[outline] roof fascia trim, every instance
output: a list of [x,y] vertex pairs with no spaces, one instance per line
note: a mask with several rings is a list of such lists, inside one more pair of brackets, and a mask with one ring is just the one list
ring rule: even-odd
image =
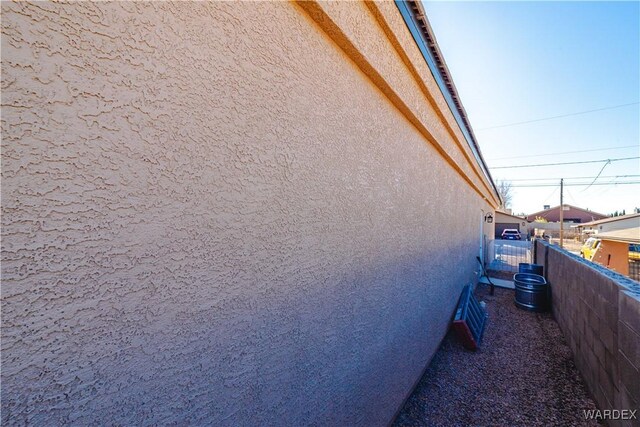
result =
[[[446,70],[446,65],[441,58],[442,70],[437,66],[434,53],[440,52],[432,32],[429,36],[432,40],[433,48],[429,46],[424,34],[421,30],[415,14],[411,9],[410,4],[418,4],[417,2],[402,0],[395,0],[395,3],[401,14],[411,34],[446,101],[448,106],[476,160],[480,166],[485,177],[491,184],[501,203],[503,201],[495,183],[482,156],[470,126],[466,118],[466,113],[463,108],[456,90]],[[430,31],[429,23],[425,21],[427,27],[426,31]],[[438,55],[442,58],[441,54]]]

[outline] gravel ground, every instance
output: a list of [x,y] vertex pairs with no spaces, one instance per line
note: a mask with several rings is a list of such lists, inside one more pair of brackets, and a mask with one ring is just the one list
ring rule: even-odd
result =
[[520,310],[514,306],[514,290],[496,288],[494,296],[489,295],[488,286],[479,285],[476,296],[487,303],[489,318],[480,351],[466,351],[451,330],[446,337],[420,382],[395,421],[396,426],[597,426],[598,422],[585,420],[583,410],[596,408],[574,364],[571,353],[557,324],[550,313],[539,314]]

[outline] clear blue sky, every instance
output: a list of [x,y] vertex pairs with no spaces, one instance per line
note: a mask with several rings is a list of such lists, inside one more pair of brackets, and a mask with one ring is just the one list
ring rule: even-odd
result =
[[[531,213],[542,209],[543,204],[559,205],[559,187],[514,188],[518,185],[558,183],[560,179],[529,181],[519,181],[525,179],[587,177],[595,177],[606,163],[512,169],[493,169],[500,166],[594,160],[640,156],[640,42],[640,6],[638,2],[438,2],[424,1],[424,7],[494,179],[511,180],[514,194],[512,206],[515,213]],[[625,209],[627,214],[640,205],[640,185],[566,186],[565,202],[606,214]],[[596,184],[617,181],[640,181],[640,177],[613,178],[620,175],[640,175],[640,159],[612,163],[606,166]],[[615,106],[630,103],[634,105],[514,126],[486,129],[495,126]],[[590,183],[594,179],[565,180],[569,183]],[[568,154],[555,154],[569,151],[580,151]]]

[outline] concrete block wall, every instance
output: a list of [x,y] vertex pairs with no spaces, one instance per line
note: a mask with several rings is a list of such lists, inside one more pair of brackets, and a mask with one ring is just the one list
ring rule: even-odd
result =
[[[616,403],[622,408],[640,409],[640,293],[636,286],[635,290],[620,292],[618,296],[619,319],[618,326],[618,346],[619,378],[618,399]],[[635,424],[640,426],[640,420]]]
[[[545,276],[551,287],[553,314],[565,336],[574,355],[575,362],[596,402],[600,409],[638,409],[640,401],[640,285],[628,278],[540,240],[536,240],[535,262],[544,266]],[[630,421],[619,421],[614,425],[635,425]]]

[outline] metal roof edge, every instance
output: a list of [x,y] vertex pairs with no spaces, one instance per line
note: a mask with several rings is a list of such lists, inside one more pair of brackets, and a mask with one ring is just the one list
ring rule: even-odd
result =
[[593,236],[603,240],[608,240],[628,243],[640,243],[640,227],[629,227],[631,228],[622,229],[599,233]]
[[596,225],[599,224],[618,221],[621,220],[625,220],[640,217],[640,213],[633,213],[635,214],[620,215],[616,217],[610,217],[585,223],[578,224],[578,226]]
[[[595,214],[606,218],[608,216],[597,212],[593,211],[582,208],[572,205],[565,203],[562,205],[578,210],[582,211],[589,214]],[[561,207],[558,205],[556,206],[548,208],[550,209],[545,209],[529,214],[527,214],[527,217],[532,217],[530,216],[541,214]]]
[[485,176],[490,183],[501,204],[504,202],[490,173],[474,134],[454,83],[425,12],[420,2],[412,0],[395,0],[396,5],[421,52],[441,91],[472,152]]

